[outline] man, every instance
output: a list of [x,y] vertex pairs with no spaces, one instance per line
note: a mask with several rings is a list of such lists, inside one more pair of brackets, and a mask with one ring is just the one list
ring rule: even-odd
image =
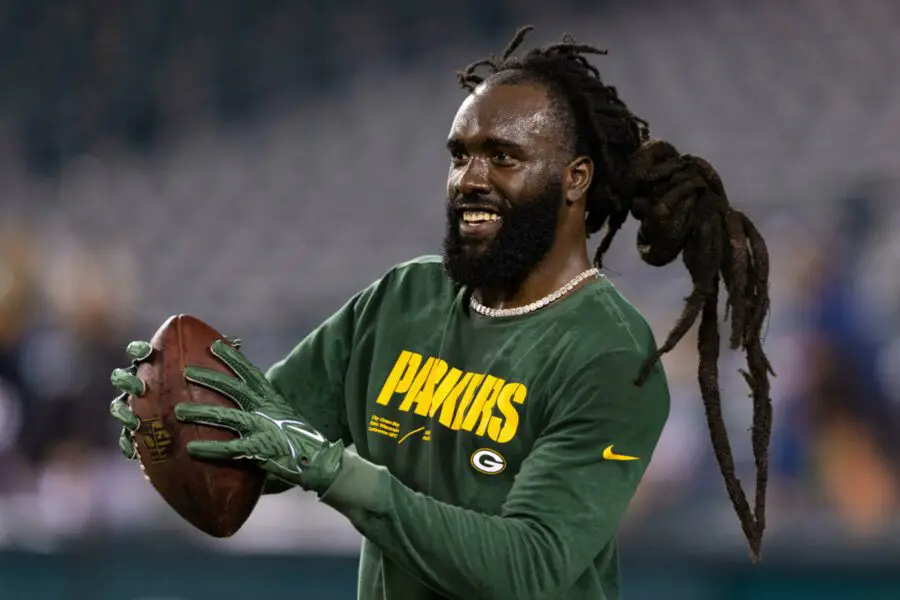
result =
[[[601,52],[565,37],[562,43],[512,59],[529,28],[521,29],[499,62],[478,62],[459,75],[469,93],[453,121],[447,143],[450,156],[446,235],[442,259],[423,258],[400,265],[355,297],[264,375],[226,344],[215,344],[211,350],[235,371],[237,378],[188,367],[186,379],[233,397],[243,410],[181,404],[177,413],[181,420],[234,429],[242,438],[231,442],[193,442],[189,449],[198,459],[253,459],[273,476],[273,487],[301,486],[346,516],[364,537],[359,584],[359,598],[528,600],[557,598],[594,600],[620,598],[616,530],[650,460],[668,414],[669,395],[658,355],[672,347],[702,312],[700,381],[716,451],[754,555],[760,551],[766,471],[761,468],[754,515],[737,480],[721,416],[716,378],[718,289],[721,276],[729,293],[733,345],[746,348],[756,408],[754,443],[758,464],[765,466],[769,424],[767,365],[758,334],[767,308],[767,260],[764,244],[747,218],[729,208],[720,180],[709,165],[662,142],[649,142],[646,124],[631,113],[583,55]],[[681,320],[659,351],[644,319],[599,272],[602,256],[629,211],[641,221],[639,249],[645,261],[658,267],[682,255],[696,285]],[[124,399],[145,389],[133,369],[115,371],[112,381],[125,392],[111,410],[126,426],[120,445],[128,456],[135,455],[129,432],[139,424]],[[588,234],[607,228],[592,265],[585,246]],[[139,341],[128,346],[135,364],[150,354],[149,344]],[[475,73],[483,65],[493,71],[485,80]]]

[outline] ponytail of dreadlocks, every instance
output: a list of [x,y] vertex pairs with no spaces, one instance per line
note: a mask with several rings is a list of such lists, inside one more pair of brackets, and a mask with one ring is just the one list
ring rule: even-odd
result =
[[[762,347],[762,327],[769,308],[769,259],[765,241],[747,216],[730,207],[723,184],[715,170],[704,159],[680,153],[668,142],[650,139],[648,124],[629,110],[614,88],[604,83],[597,68],[590,64],[585,55],[604,55],[605,51],[579,43],[566,34],[559,44],[529,51],[521,58],[512,56],[533,27],[520,28],[500,58],[493,57],[473,63],[458,74],[460,85],[471,93],[483,81],[531,81],[542,84],[568,108],[574,153],[590,157],[597,167],[585,206],[588,236],[605,229],[593,263],[602,268],[604,255],[629,214],[640,222],[637,246],[643,262],[661,268],[681,256],[694,285],[681,314],[662,346],[646,360],[634,383],[641,386],[663,354],[673,349],[699,318],[698,343],[699,359],[698,378],[713,448],[731,501],[738,516],[754,561],[759,561],[764,529],[769,447],[772,419],[769,376],[774,374]],[[752,511],[737,474],[722,412],[718,376],[720,342],[718,306],[720,284],[726,291],[725,317],[731,321],[730,348],[744,351],[748,369],[740,371],[750,388],[753,405],[752,446],[756,470],[755,502]],[[477,74],[482,68],[490,71],[485,77]]]

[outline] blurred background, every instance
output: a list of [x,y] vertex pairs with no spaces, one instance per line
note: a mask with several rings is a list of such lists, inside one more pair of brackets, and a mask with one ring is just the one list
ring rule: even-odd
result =
[[[231,540],[204,538],[173,514],[116,447],[117,428],[108,416],[110,370],[125,363],[124,344],[149,337],[169,314],[189,312],[244,340],[246,353],[260,366],[269,366],[355,292],[401,260],[438,251],[444,226],[445,136],[462,95],[453,71],[504,47],[518,24],[535,23],[534,44],[556,41],[564,31],[611,51],[595,63],[634,111],[649,120],[653,133],[711,161],[723,176],[733,204],[748,213],[767,238],[772,256],[772,309],[765,344],[777,371],[768,528],[764,564],[753,567],[710,448],[698,387],[692,338],[665,359],[673,392],[672,414],[659,449],[621,532],[626,599],[900,599],[900,425],[900,188],[895,174],[900,156],[900,5],[892,0],[775,0],[589,1],[459,0],[455,2],[232,0],[0,0],[0,574],[0,599],[205,600],[223,596],[354,599],[359,536],[342,518],[298,491],[263,499],[248,524]],[[691,286],[681,265],[656,270],[639,262],[632,225],[619,235],[608,262],[610,275],[665,337]],[[751,405],[739,373],[740,357],[725,353],[722,366],[725,409],[743,482],[753,482],[749,437]]]

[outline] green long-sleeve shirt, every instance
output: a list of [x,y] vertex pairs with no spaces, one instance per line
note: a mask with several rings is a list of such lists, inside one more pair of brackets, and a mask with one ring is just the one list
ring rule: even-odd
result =
[[655,349],[652,333],[643,318],[604,277],[587,284],[566,299],[528,316],[485,318],[467,309],[468,293],[445,278],[438,258],[423,258],[398,266],[357,296],[297,346],[268,375],[280,392],[328,438],[355,445],[357,454],[347,453],[340,476],[321,499],[347,516],[364,538],[359,583],[360,600],[429,600],[443,598],[506,600],[552,599],[611,600],[620,598],[616,530],[653,452],[668,414],[669,395],[661,367],[640,389],[632,384],[645,357]]

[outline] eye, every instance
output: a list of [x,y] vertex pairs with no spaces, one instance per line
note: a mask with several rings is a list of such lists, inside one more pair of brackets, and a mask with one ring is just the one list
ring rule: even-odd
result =
[[501,151],[496,151],[492,157],[494,163],[502,166],[510,164],[512,162],[512,158],[506,153]]
[[461,149],[455,149],[450,151],[451,163],[455,166],[461,166],[465,165],[468,157]]

